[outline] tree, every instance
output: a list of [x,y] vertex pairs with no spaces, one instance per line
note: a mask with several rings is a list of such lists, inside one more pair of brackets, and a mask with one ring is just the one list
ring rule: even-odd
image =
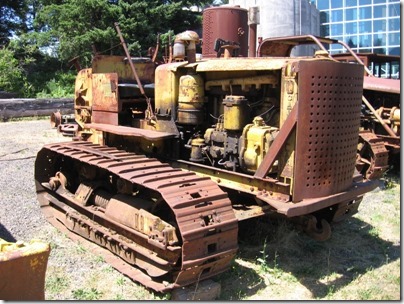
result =
[[9,42],[9,38],[14,34],[17,35],[26,30],[26,15],[28,11],[28,7],[26,1],[22,0],[2,0],[0,3],[0,46],[5,45]]
[[[70,0],[60,1],[42,0],[43,5],[36,15],[34,26],[37,30],[35,40],[43,46],[56,48],[59,58],[63,60],[68,60],[78,56],[85,57],[88,61],[94,48],[99,52],[107,50],[111,53],[110,49],[120,44],[114,26],[114,22],[119,22],[121,30],[132,54],[136,56],[145,55],[148,48],[156,43],[157,34],[171,32],[178,33],[188,29],[198,29],[201,24],[201,16],[185,8],[193,5],[204,6],[212,1],[166,1],[156,0],[146,1],[124,0]],[[121,48],[116,48],[113,52],[122,53]]]

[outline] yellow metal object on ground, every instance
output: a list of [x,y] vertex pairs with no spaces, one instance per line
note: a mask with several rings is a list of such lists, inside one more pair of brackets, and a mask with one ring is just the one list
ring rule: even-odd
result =
[[33,240],[28,243],[21,242],[11,243],[0,238],[0,300],[45,300],[44,294],[45,276],[50,249],[50,244],[37,240]]

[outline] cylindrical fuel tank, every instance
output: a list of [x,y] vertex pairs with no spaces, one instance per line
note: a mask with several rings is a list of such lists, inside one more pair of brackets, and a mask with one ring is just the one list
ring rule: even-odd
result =
[[248,55],[248,10],[235,6],[222,6],[218,7],[213,7],[205,9],[203,13],[203,37],[202,54],[204,58],[218,57],[214,49],[216,39],[220,38],[227,41],[237,42],[240,44],[239,55],[245,57]]
[[179,93],[178,118],[178,122],[182,124],[195,125],[202,124],[204,117],[204,84],[203,80],[201,76],[197,74],[189,74],[180,77],[179,82]]

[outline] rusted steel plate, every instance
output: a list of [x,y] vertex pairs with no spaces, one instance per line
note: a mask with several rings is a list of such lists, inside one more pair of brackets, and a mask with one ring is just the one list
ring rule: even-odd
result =
[[375,77],[366,76],[365,78],[364,76],[364,81],[363,86],[365,90],[370,90],[384,92],[398,94],[400,94],[400,80],[398,79],[387,79]]
[[97,111],[118,112],[122,110],[119,108],[118,97],[118,74],[114,73],[110,73],[100,74],[92,73],[92,83],[93,105],[93,110]]
[[325,62],[300,62],[298,79],[299,87],[298,111],[296,141],[295,177],[296,181],[293,192],[293,201],[297,202],[305,199],[326,196],[347,190],[353,183],[353,175],[355,168],[356,155],[360,122],[362,89],[363,81],[363,66],[323,61]]
[[0,238],[0,299],[4,300],[19,301],[28,300],[32,301],[45,299],[44,287],[45,283],[45,276],[48,258],[50,253],[50,244],[38,241],[32,241],[28,243],[19,242],[15,243],[8,243]]
[[97,123],[92,123],[88,124],[84,124],[86,128],[90,128],[105,132],[121,135],[128,136],[142,137],[147,139],[154,140],[164,139],[168,138],[172,138],[176,136],[176,134],[164,132],[150,130],[130,127],[120,126],[115,126],[107,124]]

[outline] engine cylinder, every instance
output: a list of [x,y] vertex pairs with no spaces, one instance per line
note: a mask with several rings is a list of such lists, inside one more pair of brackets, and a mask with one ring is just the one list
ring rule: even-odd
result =
[[179,95],[178,118],[178,123],[190,125],[196,125],[201,124],[204,120],[204,84],[203,80],[201,76],[197,74],[189,74],[180,77],[179,82]]

